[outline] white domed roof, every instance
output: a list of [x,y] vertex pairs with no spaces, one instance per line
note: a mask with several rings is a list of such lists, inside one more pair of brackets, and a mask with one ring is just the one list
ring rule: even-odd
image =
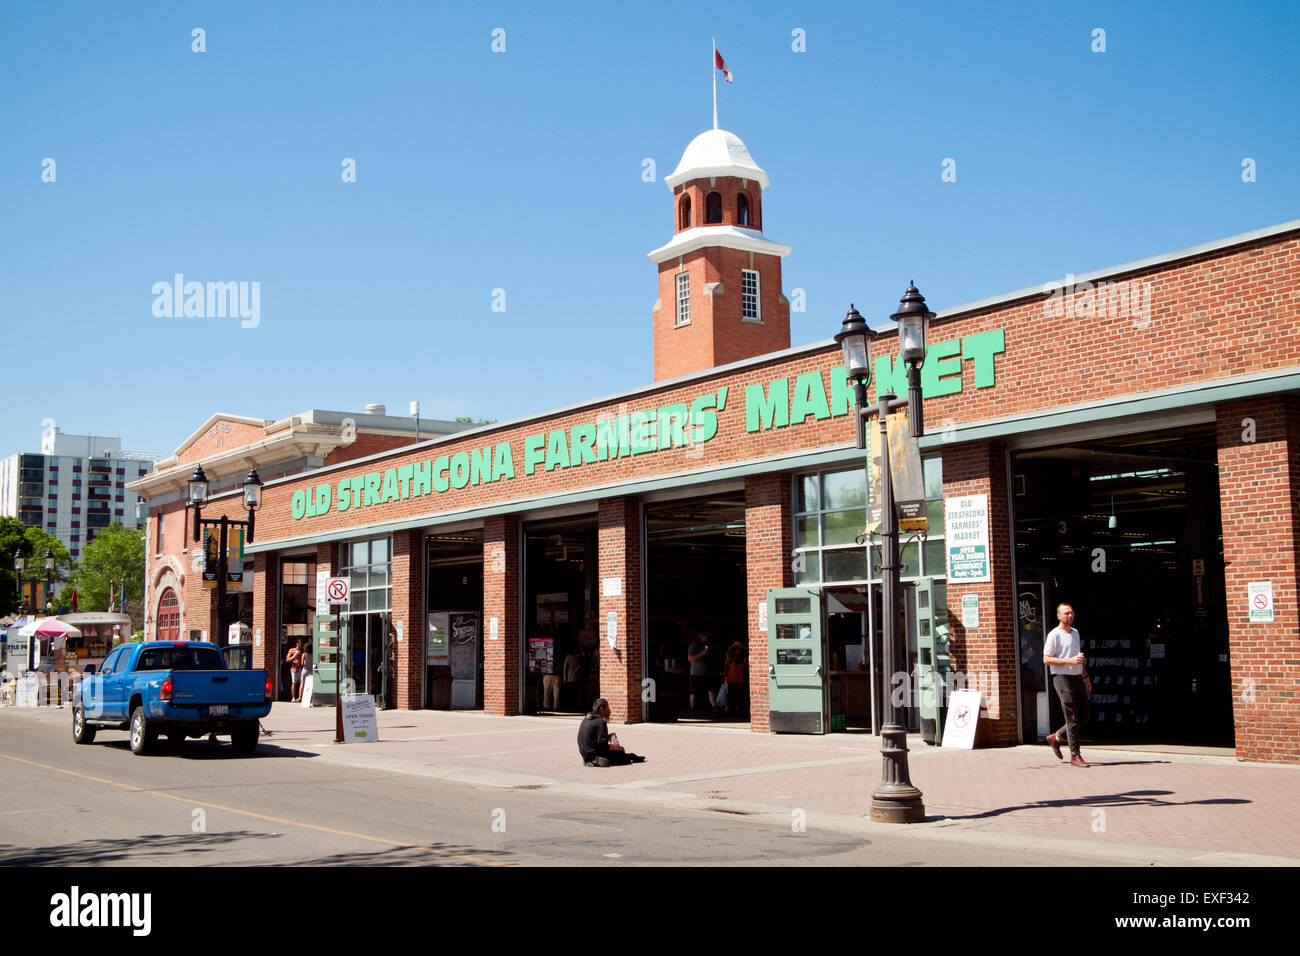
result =
[[767,174],[754,162],[743,142],[734,133],[719,129],[711,129],[695,137],[687,147],[677,167],[672,174],[665,179],[665,183],[670,189],[689,180],[706,177],[733,176],[757,181],[764,190],[769,184]]

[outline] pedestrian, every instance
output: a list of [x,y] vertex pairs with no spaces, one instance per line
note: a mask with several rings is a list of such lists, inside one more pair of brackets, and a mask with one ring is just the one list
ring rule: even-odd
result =
[[727,688],[727,710],[730,715],[744,717],[748,712],[746,654],[744,645],[739,640],[732,642],[727,652],[724,677]]
[[289,648],[284,661],[289,665],[291,681],[291,701],[298,702],[301,689],[301,640]]
[[701,632],[688,648],[687,655],[690,667],[689,703],[692,711],[696,711],[696,698],[698,693],[702,697],[707,694],[711,710],[716,710],[716,691],[712,685],[711,668],[709,660],[709,635]]
[[605,767],[645,762],[646,757],[624,751],[616,736],[608,732],[607,721],[611,712],[607,699],[597,698],[592,705],[591,711],[584,719],[580,725],[577,739],[580,753],[585,765],[589,767]]
[[1059,625],[1050,632],[1044,645],[1043,660],[1050,669],[1052,681],[1064,712],[1065,724],[1056,732],[1048,735],[1047,741],[1057,759],[1063,759],[1060,746],[1061,734],[1066,736],[1073,766],[1086,767],[1091,766],[1080,755],[1079,729],[1088,722],[1090,714],[1088,696],[1091,690],[1091,682],[1086,671],[1079,631],[1073,627],[1075,615],[1073,606],[1062,602],[1057,609]]
[[312,672],[312,645],[305,639],[301,639],[299,645],[300,677],[298,699],[301,702],[307,688],[307,681]]

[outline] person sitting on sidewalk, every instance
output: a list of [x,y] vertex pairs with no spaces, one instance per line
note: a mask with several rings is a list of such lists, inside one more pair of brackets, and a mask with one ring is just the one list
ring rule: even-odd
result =
[[626,751],[621,747],[616,736],[608,733],[607,722],[611,712],[608,702],[605,698],[598,698],[592,704],[591,711],[584,719],[579,727],[578,738],[579,751],[585,765],[589,767],[604,767],[644,762],[646,758]]

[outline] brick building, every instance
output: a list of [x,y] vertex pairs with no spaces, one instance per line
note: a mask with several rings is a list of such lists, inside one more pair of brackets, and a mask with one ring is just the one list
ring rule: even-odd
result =
[[[659,268],[654,383],[559,409],[350,458],[330,458],[266,482],[253,545],[251,611],[256,666],[276,667],[288,637],[316,625],[318,579],[348,576],[353,603],[338,617],[345,670],[357,687],[398,707],[481,707],[493,714],[581,711],[598,692],[622,721],[688,718],[686,647],[707,632],[715,681],[732,643],[746,654],[750,728],[766,732],[801,662],[815,661],[823,718],[835,709],[862,727],[878,727],[888,678],[879,672],[880,584],[875,549],[855,543],[867,519],[863,454],[853,444],[852,392],[833,341],[791,347],[780,263],[789,250],[761,233],[765,174],[734,135],[715,129],[694,140],[671,177],[673,238],[649,255]],[[1241,758],[1299,762],[1297,552],[1300,476],[1300,221],[939,312],[922,372],[928,434],[921,440],[928,533],[903,547],[908,644],[915,655],[931,603],[952,670],[982,690],[996,742],[1040,740],[1056,706],[1042,670],[1041,643],[1057,601],[1074,603],[1095,681],[1087,740],[1233,746]],[[176,547],[181,516],[168,517],[154,583],[184,594],[183,630],[211,632],[214,620]],[[785,632],[767,617],[772,589],[803,589],[817,607],[815,628]],[[906,392],[892,332],[876,340],[872,387]],[[204,516],[241,515],[235,489],[207,504]]]
[[[464,423],[389,416],[383,406],[370,405],[361,413],[313,409],[277,421],[216,413],[181,443],[172,456],[158,461],[153,471],[130,483],[129,490],[147,502],[149,514],[146,538],[145,631],[149,639],[199,638],[225,643],[225,635],[216,635],[216,591],[202,587],[202,548],[192,542],[193,521],[186,507],[187,481],[201,464],[214,494],[239,488],[251,468],[256,468],[263,480],[275,480],[412,444],[424,436],[451,434],[473,427]],[[255,581],[252,556],[244,554],[242,582],[227,589],[227,621],[252,625]]]

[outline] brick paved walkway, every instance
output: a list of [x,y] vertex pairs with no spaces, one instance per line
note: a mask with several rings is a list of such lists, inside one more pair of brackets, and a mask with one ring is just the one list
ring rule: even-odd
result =
[[[645,764],[602,771],[582,766],[576,755],[577,718],[541,717],[498,718],[474,712],[381,712],[379,745],[333,746],[333,711],[276,705],[266,724],[274,732],[267,744],[289,747],[297,745],[336,757],[447,775],[528,785],[566,784],[603,786],[624,796],[678,794],[790,815],[797,808],[810,816],[864,817],[881,772],[878,739],[860,733],[822,736],[754,735],[737,726],[640,724],[616,729],[627,748],[649,756]],[[1090,750],[1091,769],[1071,768],[1041,746],[959,751],[931,748],[913,737],[910,763],[912,780],[923,792],[930,825],[994,834],[1065,838],[1114,845],[1196,848],[1212,853],[1254,854],[1300,861],[1300,765],[1245,764],[1230,758],[1106,750]]]

